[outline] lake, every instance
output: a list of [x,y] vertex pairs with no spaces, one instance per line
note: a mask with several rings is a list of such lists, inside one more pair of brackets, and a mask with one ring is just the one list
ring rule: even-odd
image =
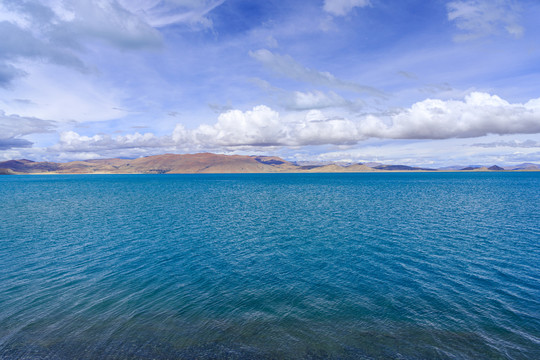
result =
[[327,359],[540,359],[540,172],[433,173],[129,175],[0,176],[0,358],[101,359]]

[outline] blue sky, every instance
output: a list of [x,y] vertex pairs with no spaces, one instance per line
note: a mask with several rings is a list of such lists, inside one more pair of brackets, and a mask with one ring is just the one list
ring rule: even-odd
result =
[[290,160],[400,163],[427,166],[482,164],[511,164],[540,161],[540,3],[536,0],[399,0],[242,1],[238,0],[0,0],[0,160],[21,158],[56,161],[203,152],[278,155]]

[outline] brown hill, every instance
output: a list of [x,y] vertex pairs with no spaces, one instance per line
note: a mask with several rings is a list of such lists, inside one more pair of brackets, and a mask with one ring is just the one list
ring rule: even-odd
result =
[[12,160],[0,163],[0,168],[8,169],[15,172],[30,174],[46,173],[67,174],[90,174],[94,173],[123,174],[202,173],[259,173],[282,172],[293,172],[298,171],[298,166],[278,157],[258,156],[224,155],[205,153],[180,155],[176,154],[168,154],[151,156],[135,159],[104,159],[81,161],[76,161],[64,163],[36,162],[25,160]]
[[346,169],[347,171],[356,172],[371,172],[376,171],[378,170],[374,168],[366,165],[364,164],[352,164],[354,165],[347,166]]
[[[288,172],[317,173],[372,172],[411,171],[437,171],[432,169],[413,167],[402,165],[383,165],[379,163],[355,164],[350,165],[326,164],[299,165],[274,156],[225,155],[209,153],[199,153],[197,154],[169,154],[150,156],[134,159],[100,159],[68,162],[64,163],[44,162],[37,162],[25,159],[0,162],[0,175],[5,174],[168,174],[191,173],[265,173]],[[498,166],[487,167],[475,166],[460,169],[466,171],[484,171],[505,170]],[[519,166],[513,170],[539,170],[539,165],[527,163]]]
[[183,155],[169,154],[152,156],[136,159],[127,164],[122,169],[136,170],[139,173],[248,173],[271,172],[294,171],[295,165],[282,159],[275,157],[249,156],[235,155],[221,155],[209,153],[193,154]]

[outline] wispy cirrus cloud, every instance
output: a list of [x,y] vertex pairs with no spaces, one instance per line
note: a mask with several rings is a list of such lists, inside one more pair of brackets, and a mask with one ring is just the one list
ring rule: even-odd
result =
[[348,100],[333,91],[324,92],[319,90],[305,91],[288,91],[284,89],[272,86],[266,81],[259,79],[252,79],[252,82],[276,97],[278,103],[283,107],[289,110],[297,110],[299,111],[317,109],[336,108],[359,106],[355,102]]
[[266,49],[262,49],[249,52],[249,55],[271,70],[280,75],[299,81],[309,83],[320,86],[323,86],[377,96],[384,96],[383,92],[373,87],[361,85],[356,83],[340,79],[328,72],[320,71],[308,68],[300,64],[290,56],[275,54]]
[[500,147],[517,148],[540,148],[540,141],[530,140],[520,141],[515,140],[511,141],[498,141],[486,143],[477,143],[471,145],[473,146],[488,148],[496,148]]
[[338,94],[332,91],[325,93],[317,90],[307,92],[295,91],[292,95],[287,97],[285,104],[287,108],[295,110],[303,110],[322,109],[334,107],[342,107],[351,105],[351,102],[346,100]]
[[337,16],[344,16],[354,8],[357,7],[365,7],[371,5],[370,0],[325,0],[323,8],[324,10],[332,15]]
[[[113,46],[127,49],[153,47],[162,43],[160,34],[147,23],[123,7],[116,0],[106,0],[97,2],[81,0],[68,1],[52,0],[45,2],[33,0],[22,1],[10,0],[4,0],[1,6],[4,13],[4,21],[16,27],[23,35],[17,34],[15,28],[7,29],[27,41],[35,41],[41,45],[45,45],[53,51],[60,49],[76,51],[83,50],[85,42],[90,39],[103,41]],[[35,51],[22,43],[18,49],[20,55],[24,56],[26,51]],[[12,38],[12,43],[17,40]]]
[[504,32],[515,37],[519,37],[523,35],[524,30],[523,26],[519,23],[519,8],[515,1],[509,0],[458,0],[447,3],[448,19],[453,22],[461,32],[453,38],[457,41],[461,41],[484,37],[502,32]]
[[225,0],[155,0],[119,0],[123,7],[138,15],[150,25],[157,28],[175,24],[199,25],[205,27],[212,27],[212,22],[207,16],[211,11],[225,2]]
[[85,63],[83,58],[89,41],[100,41],[121,49],[136,49],[161,46],[161,36],[159,32],[112,0],[96,2],[77,0],[67,2],[56,0],[44,2],[33,0],[22,1],[14,0],[5,0],[0,3],[0,33],[4,35],[0,45],[0,85],[7,85],[15,79],[26,74],[23,62],[27,60],[54,64],[84,72],[90,70],[91,66]]

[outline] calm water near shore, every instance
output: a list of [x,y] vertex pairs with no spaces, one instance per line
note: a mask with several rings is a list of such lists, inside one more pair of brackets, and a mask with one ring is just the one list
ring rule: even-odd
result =
[[5,359],[155,359],[183,358],[188,359],[320,359],[540,359],[540,173],[504,173],[273,174],[209,175],[102,175],[0,176],[0,358]]

